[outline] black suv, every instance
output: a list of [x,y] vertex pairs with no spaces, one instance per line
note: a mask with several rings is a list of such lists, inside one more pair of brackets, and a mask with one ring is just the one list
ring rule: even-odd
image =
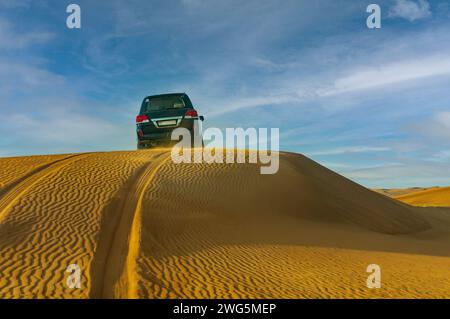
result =
[[170,94],[166,94],[149,96],[144,99],[138,116],[136,117],[137,133],[137,148],[142,149],[148,147],[154,146],[161,143],[166,143],[171,141],[171,134],[173,130],[179,127],[183,127],[190,130],[192,139],[199,130],[199,125],[198,120],[203,121],[203,116],[198,116],[197,112],[194,108],[187,94],[183,93],[174,93]]

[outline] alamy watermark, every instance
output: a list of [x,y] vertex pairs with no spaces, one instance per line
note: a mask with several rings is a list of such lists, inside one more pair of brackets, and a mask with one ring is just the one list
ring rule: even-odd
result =
[[66,284],[69,289],[80,289],[81,287],[81,269],[79,265],[77,264],[71,264],[67,267],[66,272],[70,273],[66,280]]
[[366,286],[370,289],[377,289],[381,288],[381,267],[377,264],[371,264],[367,266],[366,271],[366,272],[371,274],[367,277],[366,283]]
[[66,24],[67,28],[72,29],[80,29],[81,27],[81,7],[77,4],[71,4],[67,6],[66,11],[69,15],[66,20]]
[[[69,4],[66,9],[66,13],[70,13],[66,20],[66,24],[67,28],[72,29],[81,29],[81,9],[80,5],[76,4]],[[367,17],[366,24],[369,29],[381,29],[381,9],[380,5],[376,4],[369,4],[366,9],[366,12],[371,14]]]
[[366,11],[370,14],[366,20],[366,24],[369,29],[380,29],[381,27],[381,7],[377,4],[370,4],[369,6],[368,4]]
[[[179,141],[172,149],[171,155],[173,163],[228,163],[246,163],[248,158],[248,163],[259,163],[266,166],[260,166],[260,174],[274,174],[278,172],[279,166],[279,128],[270,128],[270,136],[267,128],[248,128],[244,130],[243,128],[226,128],[225,133],[225,137],[221,129],[215,128],[208,128],[201,134],[194,133],[192,137],[191,131],[185,128],[177,128],[172,131],[171,139],[175,141]],[[203,140],[211,141],[212,147],[203,147]],[[247,148],[247,146],[252,147],[252,149]]]

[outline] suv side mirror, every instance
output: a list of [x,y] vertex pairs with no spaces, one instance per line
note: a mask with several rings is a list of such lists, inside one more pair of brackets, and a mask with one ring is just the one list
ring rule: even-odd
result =
[[199,116],[200,121],[204,121],[204,116]]

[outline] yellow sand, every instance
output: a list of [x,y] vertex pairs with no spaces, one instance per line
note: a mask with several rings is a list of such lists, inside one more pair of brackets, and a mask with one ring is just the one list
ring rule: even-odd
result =
[[[450,209],[412,207],[366,189],[326,169],[301,155],[282,153],[280,157],[280,171],[274,175],[260,175],[257,164],[175,164],[170,161],[168,150],[157,149],[144,151],[85,154],[35,158],[0,159],[0,258],[0,298],[236,298],[450,298]],[[374,263],[380,265],[382,272],[382,289],[366,288],[366,266]],[[78,264],[82,271],[81,289],[69,289],[66,284],[68,264]],[[17,170],[17,175],[4,173]]]
[[408,188],[402,189],[402,188],[382,189],[375,189],[373,190],[384,195],[395,198],[396,197],[408,194],[411,194],[415,192],[418,192],[429,189],[429,188],[414,187],[412,188]]
[[396,199],[411,205],[418,206],[423,206],[446,207],[450,207],[450,187],[443,187],[441,188],[434,188],[408,194],[395,197]]
[[[92,282],[89,274],[97,244],[102,218],[109,218],[102,215],[105,208],[122,186],[132,175],[137,168],[150,160],[151,154],[124,152],[122,153],[106,153],[82,155],[64,163],[58,162],[57,167],[51,166],[29,177],[32,181],[18,197],[12,199],[15,203],[10,209],[0,210],[0,275],[0,298],[56,298],[89,297]],[[69,274],[64,271],[72,263],[78,264],[83,270],[82,289],[66,289],[66,279]],[[33,181],[35,175],[46,173],[45,179]],[[0,198],[0,208],[6,206],[1,203],[8,194]],[[11,162],[11,170],[16,165]],[[20,165],[20,158],[16,163]]]
[[48,155],[46,156],[38,156],[20,157],[0,158],[0,190],[11,183],[21,178],[33,170],[54,161],[68,157],[69,155]]

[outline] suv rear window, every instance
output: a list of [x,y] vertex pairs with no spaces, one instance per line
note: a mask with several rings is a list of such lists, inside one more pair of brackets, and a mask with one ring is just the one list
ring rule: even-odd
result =
[[168,95],[166,96],[160,96],[148,97],[144,99],[141,110],[142,110],[142,113],[171,109],[188,108],[192,108],[192,105],[189,99],[184,95]]

